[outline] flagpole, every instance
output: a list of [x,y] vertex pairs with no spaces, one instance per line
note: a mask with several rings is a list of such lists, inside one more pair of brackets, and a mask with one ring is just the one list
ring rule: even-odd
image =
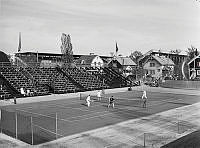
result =
[[116,58],[117,56],[118,50],[118,46],[116,41]]
[[21,50],[21,32],[19,32],[19,41],[18,48],[18,52],[22,51]]

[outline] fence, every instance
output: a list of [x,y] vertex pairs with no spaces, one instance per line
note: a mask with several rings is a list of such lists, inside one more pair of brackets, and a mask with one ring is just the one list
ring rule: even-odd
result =
[[[139,130],[135,129],[131,131],[128,132],[128,137],[126,134],[122,139],[118,139],[117,141],[112,141],[113,143],[106,144],[104,147],[105,148],[124,147],[128,147],[147,148],[159,148],[164,146],[170,143],[176,139],[178,139],[180,138],[182,134],[187,136],[187,132],[190,131],[189,133],[192,131],[196,131],[193,129],[196,129],[195,125],[192,125],[179,121],[174,123],[169,123],[168,127],[170,131],[170,132],[163,129],[158,129],[160,130],[156,132],[150,131],[154,129],[149,129],[148,131],[150,132],[143,132],[143,133]],[[195,143],[193,143],[190,141],[191,142],[190,145],[192,148],[193,144],[195,148]]]
[[[43,143],[54,140],[61,137],[75,133],[80,133],[80,126],[83,131],[88,128],[89,129],[90,124],[88,124],[88,127],[81,127],[79,123],[87,125],[88,119],[80,118],[70,120],[68,119],[60,119],[57,117],[57,113],[48,115],[45,115],[22,110],[2,108],[0,116],[0,128],[1,132],[12,137],[20,140],[32,145],[35,145]],[[148,148],[153,148],[160,147],[180,137],[180,135],[184,135],[191,132],[191,131],[199,129],[199,125],[195,124],[195,122],[184,121],[180,114],[173,117],[163,116],[155,117],[152,121],[145,117],[134,127],[130,128],[123,125],[114,126],[114,128],[119,128],[119,134],[124,131],[125,133],[122,139],[113,140],[112,137],[107,137],[107,140],[112,142],[105,145],[104,147],[110,148],[111,147],[118,147],[135,146],[139,148],[147,147]],[[147,127],[149,129],[140,129],[141,124],[146,124],[148,122],[153,126]]]
[[32,145],[35,145],[50,141],[57,139],[57,138],[62,136],[57,133],[57,113],[56,113],[52,115],[45,115],[34,113],[29,112],[21,110],[15,110],[9,111],[5,109],[1,109],[1,119],[0,126],[1,132],[7,135]]
[[162,82],[160,86],[163,87],[175,88],[179,88],[194,89],[199,89],[200,87],[200,81],[186,81],[176,80],[178,81],[170,80],[166,80],[163,84]]

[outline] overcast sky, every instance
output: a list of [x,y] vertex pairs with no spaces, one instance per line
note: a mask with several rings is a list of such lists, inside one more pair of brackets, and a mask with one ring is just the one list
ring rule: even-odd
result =
[[200,2],[193,0],[0,0],[1,4],[0,33],[0,50],[10,54],[17,52],[19,31],[21,32],[22,38],[22,52],[32,51],[56,53],[61,53],[60,47],[61,43],[60,39],[62,33],[70,34],[73,46],[73,52],[76,54],[88,54],[91,52],[101,55],[109,55],[109,53],[115,51],[115,43],[117,40],[119,51],[119,53],[125,56],[130,55],[131,51],[138,50],[144,53],[151,49],[160,49],[164,50],[179,49],[185,51],[191,44],[200,49]]

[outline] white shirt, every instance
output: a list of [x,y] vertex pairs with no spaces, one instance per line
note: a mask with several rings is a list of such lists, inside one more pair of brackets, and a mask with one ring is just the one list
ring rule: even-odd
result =
[[101,97],[101,92],[99,90],[97,93],[97,97]]
[[90,96],[88,96],[86,100],[88,103],[90,100]]
[[20,88],[21,94],[25,94],[24,89],[22,88]]
[[142,99],[143,97],[147,98],[146,93],[146,91],[143,91]]

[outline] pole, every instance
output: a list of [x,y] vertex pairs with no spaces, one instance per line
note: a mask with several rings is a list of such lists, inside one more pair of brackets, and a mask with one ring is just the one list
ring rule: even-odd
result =
[[31,139],[32,137],[31,142],[32,146],[34,144],[34,140],[33,137],[34,139],[33,128],[33,124],[32,115],[31,118]]
[[15,112],[15,116],[16,128],[16,132],[15,130],[16,134],[15,132],[16,136],[15,134],[17,140],[18,136],[17,138],[17,131],[18,133],[17,128],[17,112]]
[[146,136],[145,138],[145,132],[144,134],[144,148],[147,146],[145,146],[145,142],[146,138],[145,140]]
[[56,128],[56,140],[58,138],[57,135],[58,124],[57,123],[58,119],[57,121],[58,117],[57,119],[57,111],[56,113],[56,126],[55,124]]
[[179,129],[180,131],[179,126],[179,120],[177,124],[178,128],[178,135],[179,133]]

